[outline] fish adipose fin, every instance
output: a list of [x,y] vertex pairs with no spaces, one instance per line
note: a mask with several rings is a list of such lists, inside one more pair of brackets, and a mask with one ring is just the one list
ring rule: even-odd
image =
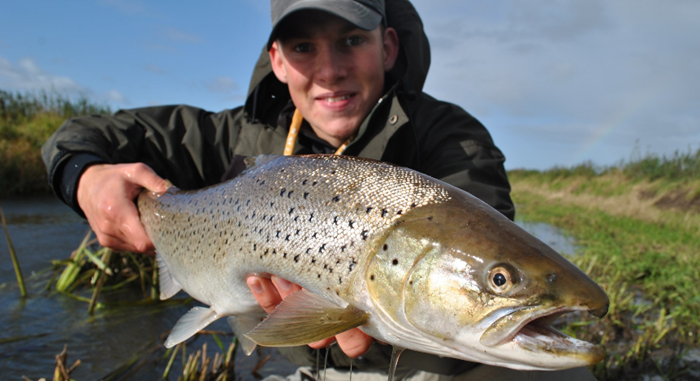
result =
[[180,291],[182,288],[172,276],[168,269],[166,264],[161,255],[157,254],[156,257],[159,272],[158,274],[159,278],[160,298],[161,300],[165,300],[171,297]]
[[341,309],[337,304],[303,289],[292,294],[282,301],[268,317],[254,329],[245,335],[260,346],[295,346],[307,344],[327,338],[364,324],[369,320],[369,314],[349,306]]
[[264,315],[260,316],[255,316],[251,317],[247,316],[230,316],[227,320],[239,342],[245,354],[249,356],[253,351],[257,344],[244,335],[254,329],[261,321]]
[[170,348],[186,340],[214,321],[219,318],[218,314],[213,310],[209,308],[199,307],[194,307],[179,319],[165,343],[166,348]]

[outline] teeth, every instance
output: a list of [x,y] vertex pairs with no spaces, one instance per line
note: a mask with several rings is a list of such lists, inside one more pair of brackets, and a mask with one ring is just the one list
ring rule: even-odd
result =
[[337,102],[345,100],[351,98],[351,95],[342,95],[344,96],[334,97],[324,98],[325,101],[330,102]]

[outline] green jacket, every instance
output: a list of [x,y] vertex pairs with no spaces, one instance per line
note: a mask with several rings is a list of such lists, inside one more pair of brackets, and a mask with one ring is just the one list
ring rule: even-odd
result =
[[[43,146],[42,153],[54,191],[63,201],[77,209],[74,191],[78,177],[66,179],[63,172],[66,162],[77,157],[89,157],[82,165],[98,162],[115,163],[144,162],[181,189],[194,189],[217,183],[238,157],[265,154],[282,154],[291,117],[290,97],[286,86],[277,80],[271,70],[267,51],[263,51],[256,65],[244,106],[215,113],[184,105],[152,107],[119,111],[112,116],[89,116],[68,120]],[[468,191],[512,219],[515,210],[509,194],[510,188],[503,165],[505,158],[481,123],[457,105],[436,100],[421,91],[430,63],[430,48],[420,19],[414,8],[405,0],[387,0],[387,24],[397,30],[400,42],[400,54],[395,67],[387,75],[385,94],[360,126],[358,136],[347,148],[344,154],[391,162],[417,170]],[[465,363],[426,355],[404,354],[430,360],[420,362],[420,368],[449,373],[463,369]],[[355,369],[379,367],[384,370],[391,350],[376,344],[373,350],[362,360],[355,360]],[[308,133],[301,135],[295,147],[295,154],[327,152],[328,146]],[[294,361],[308,365],[315,364],[316,358],[308,349],[284,350]],[[331,354],[333,365],[341,367],[350,364],[335,345]]]

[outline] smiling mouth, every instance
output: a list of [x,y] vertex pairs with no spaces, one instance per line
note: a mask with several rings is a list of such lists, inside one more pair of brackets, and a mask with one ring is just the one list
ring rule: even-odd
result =
[[356,95],[354,94],[345,94],[347,95],[343,95],[332,97],[327,97],[319,98],[319,100],[320,100],[331,103],[339,102],[350,99]]
[[[605,353],[602,347],[567,335],[552,327],[551,324],[560,316],[568,312],[583,310],[579,308],[562,308],[552,309],[536,312],[529,308],[524,308],[501,317],[492,324],[484,333],[481,338],[481,343],[487,346],[496,346],[512,342],[524,349],[541,353],[545,352],[560,356],[580,358],[590,364],[595,364],[604,358]],[[594,315],[602,317],[601,311],[589,311]]]

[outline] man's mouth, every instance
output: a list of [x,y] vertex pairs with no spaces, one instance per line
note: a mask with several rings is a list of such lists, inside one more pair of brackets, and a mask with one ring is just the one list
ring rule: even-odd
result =
[[351,94],[346,94],[334,96],[320,97],[316,99],[318,99],[325,102],[334,103],[344,101],[350,99],[356,95],[353,93]]

